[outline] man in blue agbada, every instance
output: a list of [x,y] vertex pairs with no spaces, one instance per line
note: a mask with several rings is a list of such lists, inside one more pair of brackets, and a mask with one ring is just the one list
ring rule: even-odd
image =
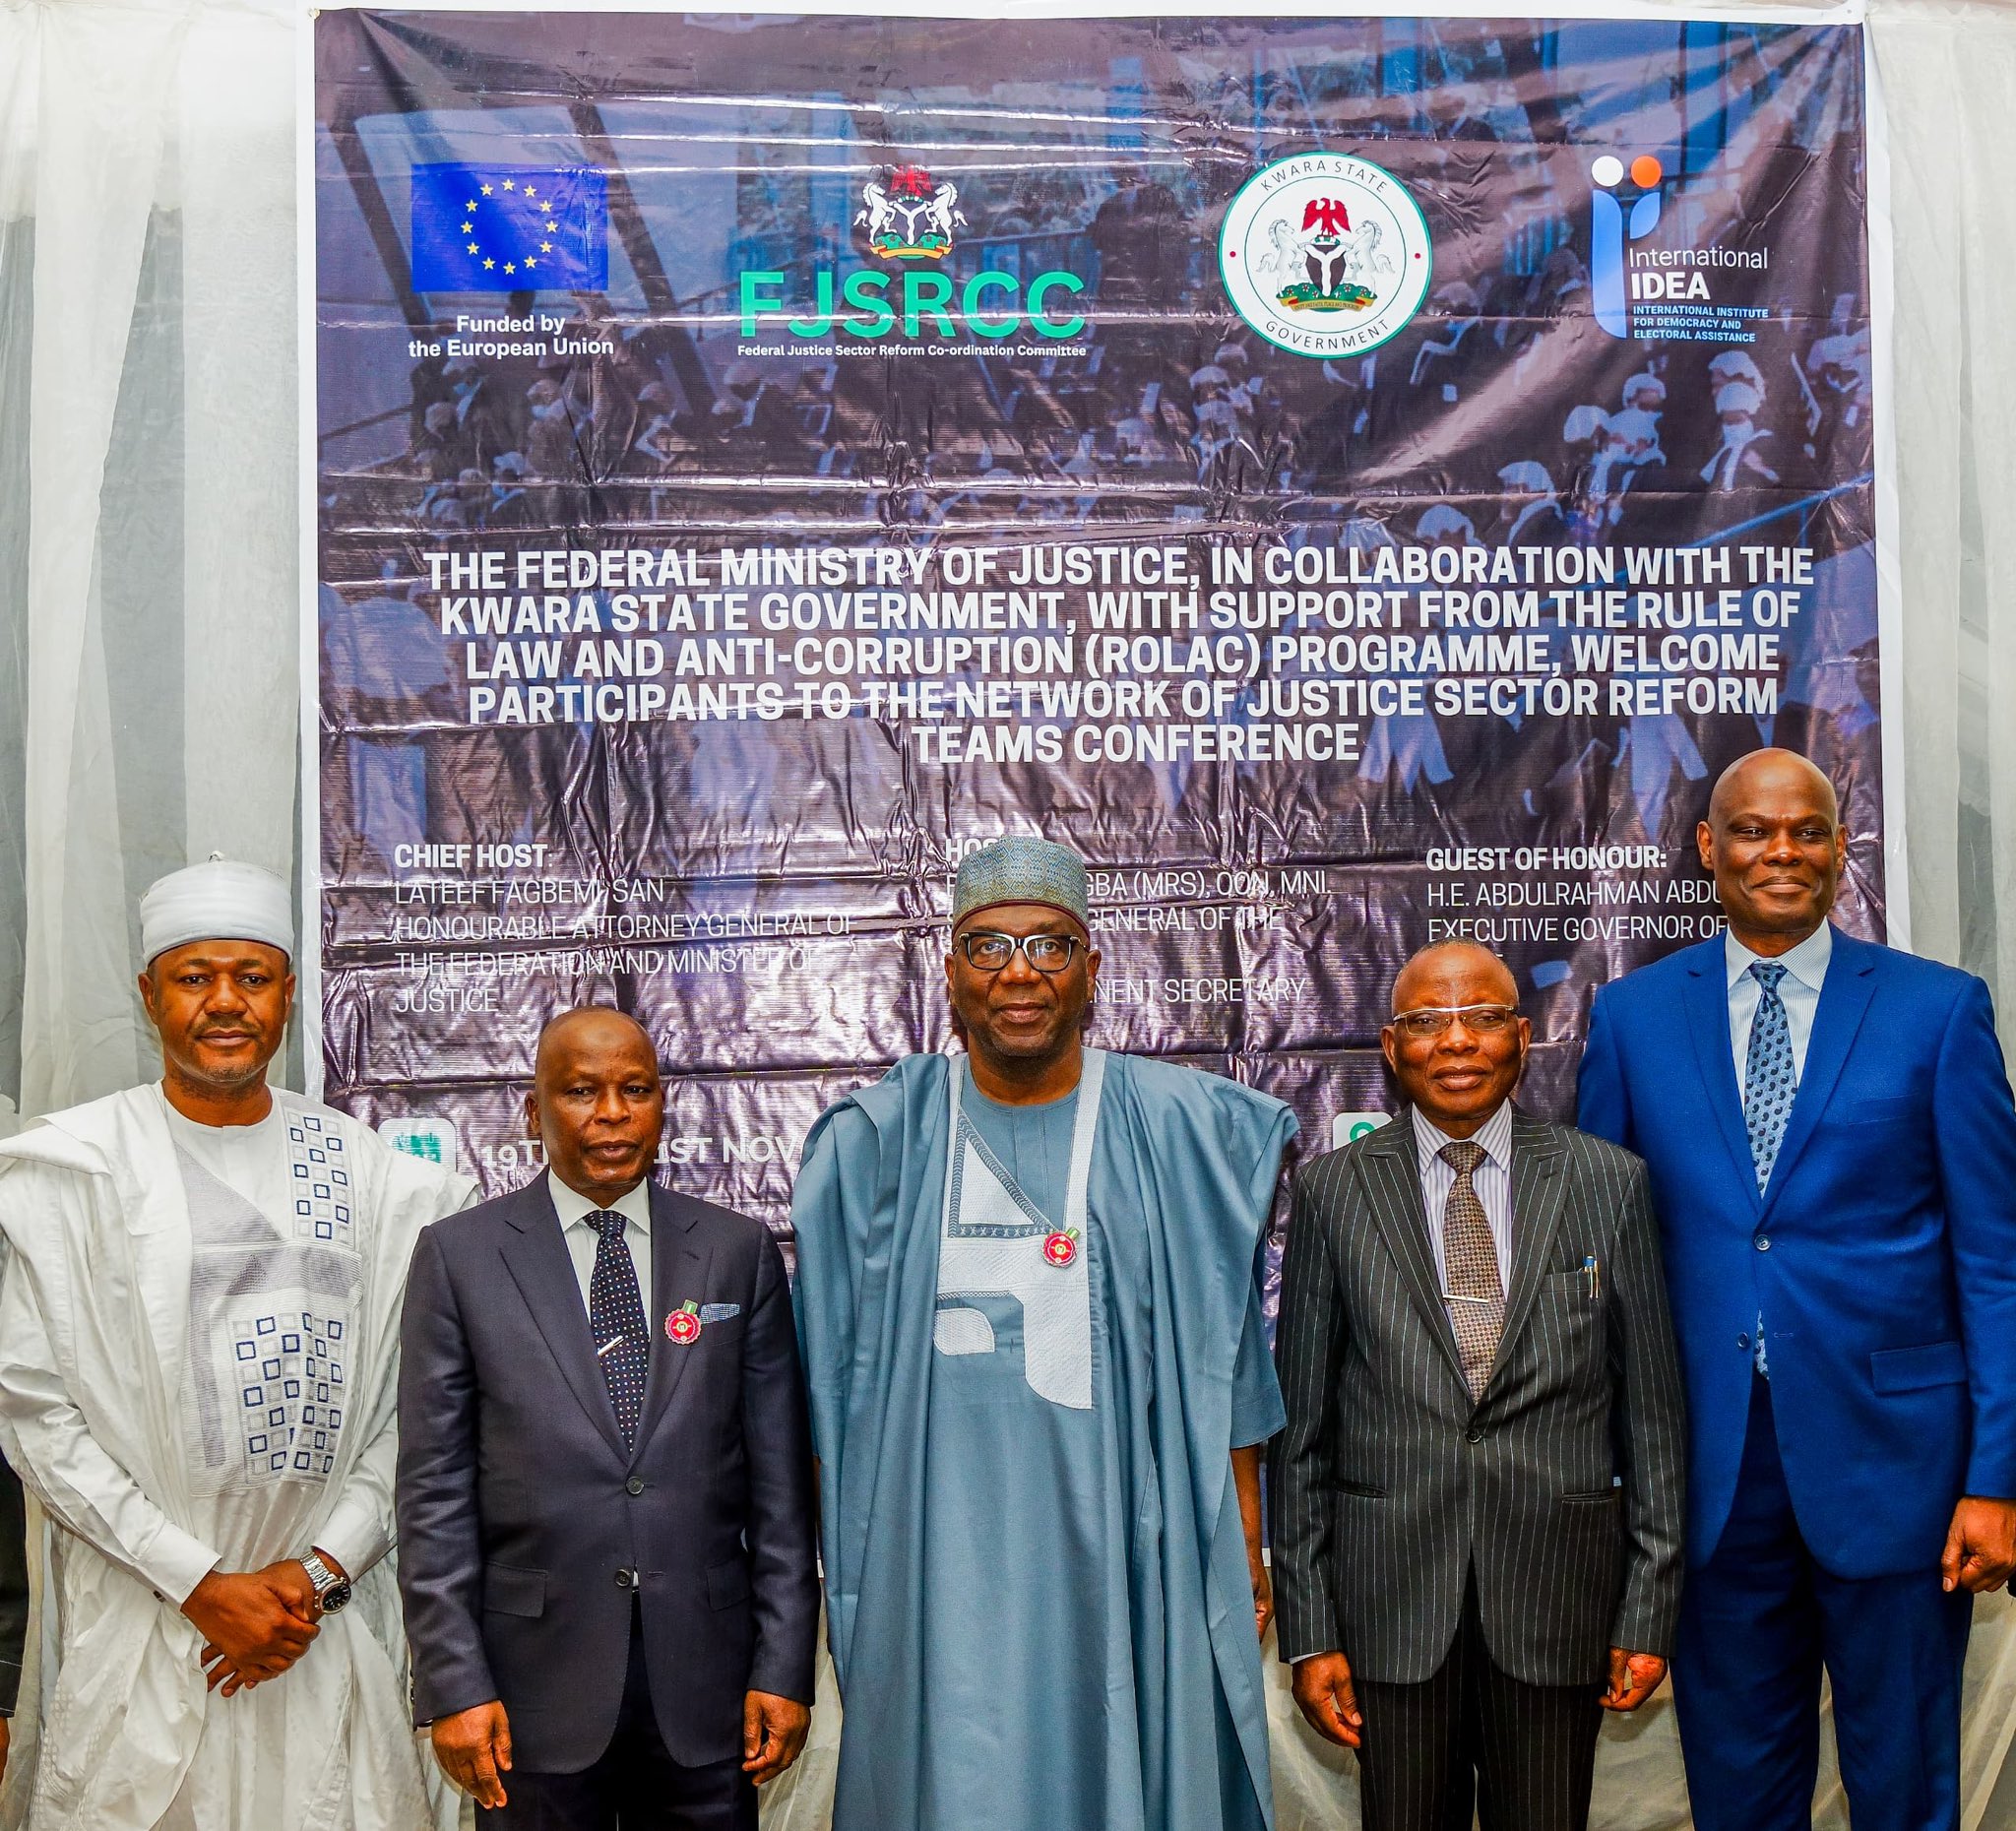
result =
[[916,1055],[824,1113],[809,1136],[795,1195],[796,1300],[821,1475],[830,1638],[844,1703],[835,1831],[1252,1831],[1272,1820],[1259,1645],[1273,1610],[1259,1545],[1258,1458],[1285,1420],[1254,1283],[1256,1252],[1293,1118],[1281,1103],[1219,1077],[1082,1044],[1096,975],[1083,861],[1062,847],[1015,836],[975,852],[958,872],[947,983],[966,1055]]

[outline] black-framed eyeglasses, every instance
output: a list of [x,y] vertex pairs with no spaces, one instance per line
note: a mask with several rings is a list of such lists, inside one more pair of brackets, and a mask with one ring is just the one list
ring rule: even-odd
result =
[[1459,1016],[1467,1030],[1478,1035],[1489,1036],[1504,1033],[1518,1020],[1516,1008],[1493,1004],[1480,1004],[1460,1007],[1420,1007],[1394,1014],[1392,1022],[1394,1028],[1412,1039],[1429,1040],[1445,1035]]
[[954,945],[962,950],[970,966],[988,975],[1006,970],[1019,950],[1030,966],[1043,975],[1055,975],[1068,969],[1082,941],[1077,936],[1040,933],[1019,937],[995,931],[969,930],[956,937]]

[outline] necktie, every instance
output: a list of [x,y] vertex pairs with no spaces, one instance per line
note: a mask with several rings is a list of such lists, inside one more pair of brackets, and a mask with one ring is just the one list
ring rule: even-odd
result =
[[1473,1173],[1487,1156],[1482,1147],[1469,1140],[1447,1143],[1438,1155],[1457,1171],[1445,1204],[1443,1242],[1450,1314],[1466,1380],[1474,1400],[1480,1399],[1494,1361],[1504,1322],[1504,1296],[1495,1247],[1483,1206],[1473,1185]]
[[634,1446],[646,1381],[649,1336],[635,1266],[624,1233],[625,1216],[612,1208],[590,1211],[585,1220],[598,1236],[590,1289],[590,1323],[605,1383],[626,1448]]
[[1760,1191],[1768,1184],[1798,1085],[1787,1012],[1778,988],[1788,970],[1781,963],[1757,961],[1748,970],[1762,989],[1749,1036],[1744,1091],[1745,1119],[1757,1182]]

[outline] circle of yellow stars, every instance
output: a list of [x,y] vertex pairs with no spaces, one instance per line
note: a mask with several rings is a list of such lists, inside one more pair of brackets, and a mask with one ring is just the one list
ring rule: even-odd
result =
[[[557,232],[557,221],[549,215],[557,208],[552,199],[540,200],[533,183],[528,182],[521,188],[514,179],[504,179],[500,188],[507,193],[515,192],[541,212],[543,229],[547,236]],[[474,235],[474,217],[479,209],[479,199],[466,200],[467,219],[460,224],[463,235]],[[478,186],[481,198],[493,197],[498,187],[486,182]],[[520,263],[505,261],[502,270],[506,276],[517,276]],[[521,264],[529,272],[537,269],[537,257],[526,256]],[[494,271],[499,264],[493,257],[482,257],[481,264],[485,271]],[[472,239],[465,246],[471,256],[481,256],[479,244]],[[540,255],[550,254],[553,244],[549,239],[539,242]]]

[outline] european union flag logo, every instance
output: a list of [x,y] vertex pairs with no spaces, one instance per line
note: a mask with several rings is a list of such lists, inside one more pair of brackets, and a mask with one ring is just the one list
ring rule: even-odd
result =
[[413,287],[420,292],[502,292],[552,288],[601,290],[607,285],[607,176],[598,168],[483,167],[443,162],[412,167],[411,269]]

